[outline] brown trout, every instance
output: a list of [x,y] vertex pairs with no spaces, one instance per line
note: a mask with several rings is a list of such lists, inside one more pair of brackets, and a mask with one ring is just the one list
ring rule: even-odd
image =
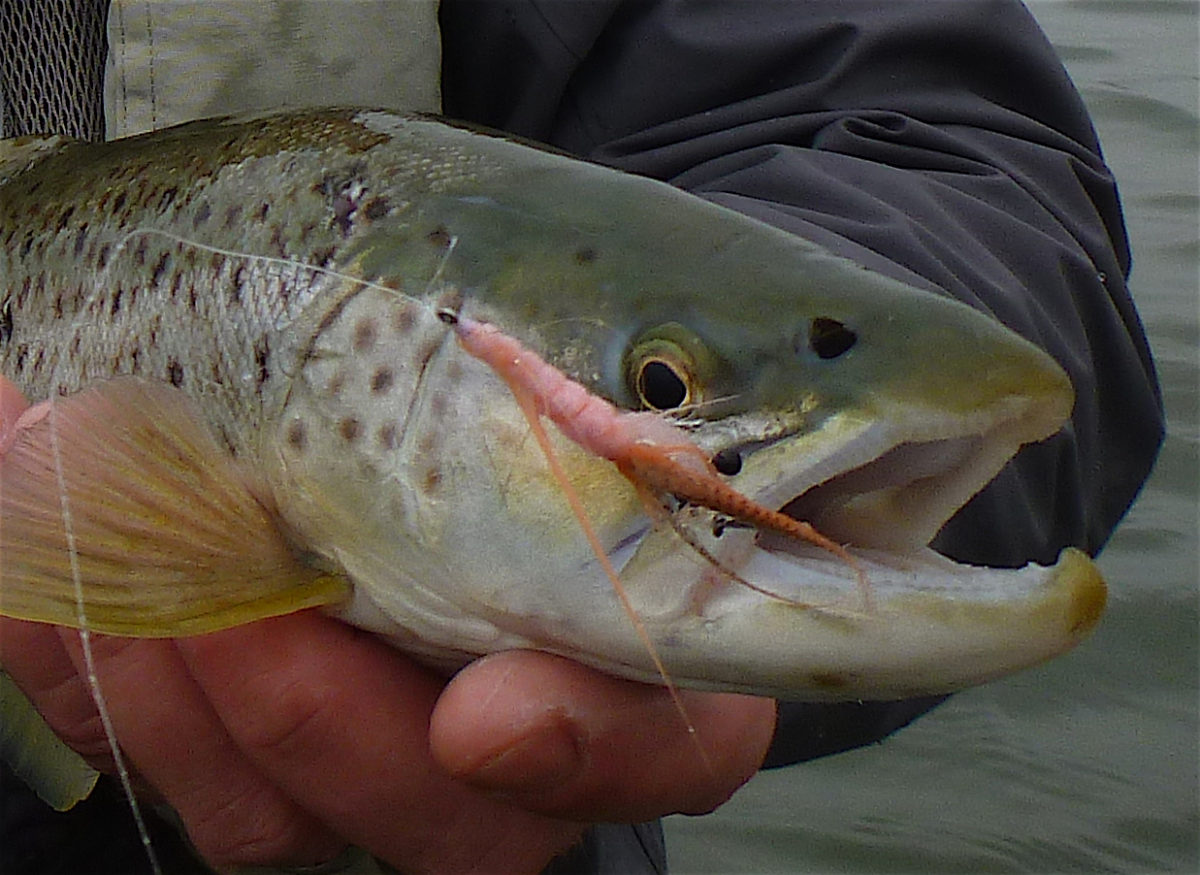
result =
[[[0,144],[0,370],[31,398],[56,400],[5,454],[0,469],[0,614],[90,628],[124,635],[173,636],[203,632],[318,604],[429,662],[452,668],[482,653],[521,646],[554,651],[629,678],[659,680],[652,662],[583,536],[504,382],[460,347],[436,311],[447,304],[518,339],[568,376],[624,410],[655,410],[679,423],[741,493],[772,509],[794,509],[853,554],[871,587],[869,608],[857,598],[854,571],[824,550],[737,524],[712,509],[678,502],[669,527],[651,521],[633,488],[611,464],[555,434],[555,447],[670,674],[680,685],[810,699],[886,698],[954,690],[1037,663],[1073,647],[1102,613],[1106,588],[1088,558],[1068,548],[1053,568],[993,569],[957,565],[927,547],[941,525],[1025,444],[1054,434],[1071,412],[1070,381],[1048,356],[982,312],[865,270],[806,241],[663,185],[429,118],[350,108],[199,122],[107,144],[34,139]],[[62,508],[68,506],[83,598],[77,598]]]

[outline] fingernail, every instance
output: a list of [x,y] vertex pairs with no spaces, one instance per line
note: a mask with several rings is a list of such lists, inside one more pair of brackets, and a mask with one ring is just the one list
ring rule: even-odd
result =
[[581,737],[576,727],[568,720],[560,718],[536,726],[459,776],[480,789],[501,793],[522,793],[542,790],[560,784],[576,775],[583,768],[584,756]]

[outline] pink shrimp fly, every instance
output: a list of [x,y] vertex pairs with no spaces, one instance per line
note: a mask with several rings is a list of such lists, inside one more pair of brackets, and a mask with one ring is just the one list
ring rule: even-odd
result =
[[854,570],[865,597],[868,592],[865,576],[853,556],[841,545],[816,530],[811,524],[758,504],[723,481],[706,454],[688,438],[684,431],[654,413],[621,411],[606,400],[594,394],[490,323],[476,321],[444,309],[438,316],[454,327],[460,343],[467,352],[486,363],[506,382],[537,435],[545,435],[538,418],[546,415],[564,435],[587,451],[613,462],[634,487],[656,517],[662,513],[661,496],[668,494],[720,512],[749,525],[813,543],[837,555]]
[[[476,321],[446,307],[438,311],[439,318],[454,329],[460,345],[471,355],[487,364],[509,387],[576,516],[595,555],[604,570],[693,738],[696,733],[676,688],[644,626],[633,607],[591,523],[588,514],[556,456],[540,419],[547,416],[565,436],[589,452],[611,461],[634,486],[654,519],[666,516],[662,497],[667,494],[723,513],[743,523],[813,543],[836,554],[854,570],[868,606],[869,591],[864,573],[845,548],[815,530],[810,524],[762,506],[724,482],[705,453],[689,439],[681,429],[653,413],[621,411],[606,400],[594,394],[490,323]],[[697,738],[698,751],[711,770],[711,761]],[[783,598],[733,576],[740,582],[775,598]],[[716,560],[689,537],[688,541],[712,562]]]

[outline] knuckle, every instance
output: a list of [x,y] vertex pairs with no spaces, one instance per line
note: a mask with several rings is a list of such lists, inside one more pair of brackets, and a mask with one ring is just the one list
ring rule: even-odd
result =
[[259,788],[244,788],[240,791],[213,786],[209,791],[178,804],[189,837],[201,855],[212,864],[220,866],[312,862],[313,850],[314,825],[304,816],[280,802],[270,791]]
[[235,732],[240,747],[253,759],[266,758],[272,760],[307,760],[326,747],[339,719],[335,695],[321,689],[302,685],[293,685],[288,688],[280,690],[271,698],[270,707],[257,707],[246,713],[244,721],[231,729]]

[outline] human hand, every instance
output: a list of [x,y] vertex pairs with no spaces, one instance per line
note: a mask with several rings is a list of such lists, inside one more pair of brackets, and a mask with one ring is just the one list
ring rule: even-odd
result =
[[[689,736],[664,689],[615,679],[559,657],[526,651],[495,654],[472,663],[449,682],[360,630],[310,610],[203,636],[170,641],[93,636],[97,670],[118,738],[139,782],[175,807],[198,851],[216,867],[271,863],[309,865],[332,857],[347,843],[361,846],[405,872],[536,871],[577,839],[588,822],[636,822],[671,812],[703,813],[721,803],[758,768],[772,734],[775,706],[768,700],[732,695],[683,693],[696,736]],[[101,769],[113,764],[88,688],[76,631],[6,619],[0,625],[0,661],[63,739]],[[0,381],[0,447],[23,401]],[[707,764],[695,746],[697,738],[708,753]]]

